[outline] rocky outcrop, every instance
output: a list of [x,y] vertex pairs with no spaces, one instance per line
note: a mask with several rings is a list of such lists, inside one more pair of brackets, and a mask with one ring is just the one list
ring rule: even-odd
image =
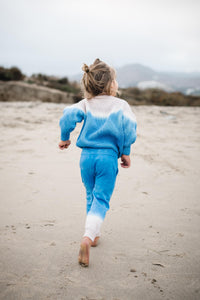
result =
[[11,81],[7,82],[3,81],[0,81],[0,101],[39,101],[44,102],[65,103],[74,103],[74,95],[71,93],[63,92],[58,90],[52,89],[45,87],[39,86],[35,84],[30,84],[22,82]]

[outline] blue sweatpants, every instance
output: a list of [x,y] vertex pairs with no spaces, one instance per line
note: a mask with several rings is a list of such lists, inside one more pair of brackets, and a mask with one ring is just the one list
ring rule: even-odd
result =
[[81,158],[80,161],[81,177],[86,190],[86,196],[87,202],[86,209],[87,215],[85,227],[85,232],[84,236],[88,236],[94,242],[95,237],[100,235],[100,228],[102,223],[109,208],[109,202],[115,186],[116,179],[118,172],[118,156],[116,152],[110,149],[91,149],[87,148],[82,150]]

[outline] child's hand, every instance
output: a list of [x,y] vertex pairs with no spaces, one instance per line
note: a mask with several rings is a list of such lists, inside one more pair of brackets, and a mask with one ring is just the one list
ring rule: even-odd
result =
[[121,158],[121,167],[125,168],[129,168],[131,164],[130,156],[128,155],[122,155]]
[[61,150],[66,149],[64,148],[68,148],[71,143],[71,141],[69,140],[65,141],[60,141],[58,145]]

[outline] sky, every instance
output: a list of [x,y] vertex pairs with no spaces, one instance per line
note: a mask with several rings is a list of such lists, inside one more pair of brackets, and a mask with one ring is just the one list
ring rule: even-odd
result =
[[8,67],[17,66],[26,74],[41,73],[60,76],[70,76],[81,72],[82,63],[92,64],[96,57],[116,68],[129,64],[138,63],[150,67],[157,71],[173,71],[190,72],[195,71],[200,72],[200,0],[89,0],[0,0],[0,66]]

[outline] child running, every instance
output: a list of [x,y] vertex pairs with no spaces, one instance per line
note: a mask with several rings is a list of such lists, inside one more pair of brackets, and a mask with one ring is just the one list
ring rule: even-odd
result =
[[113,192],[118,172],[118,158],[121,158],[121,167],[125,168],[129,168],[131,163],[130,154],[131,144],[135,143],[137,125],[135,117],[130,107],[126,101],[116,97],[118,87],[115,70],[97,58],[92,65],[88,67],[85,63],[82,69],[84,72],[81,83],[85,98],[77,103],[65,108],[63,115],[60,120],[61,136],[61,140],[58,147],[62,150],[69,147],[70,143],[70,133],[76,128],[76,123],[84,121],[81,132],[77,140],[76,145],[82,149],[80,161],[80,167],[82,180],[86,190],[86,198],[87,202],[86,209],[87,214],[85,225],[85,232],[81,241],[78,259],[80,265],[85,267],[89,266],[89,255],[91,246],[97,246],[100,235],[100,229],[103,221],[109,208],[110,199]]

